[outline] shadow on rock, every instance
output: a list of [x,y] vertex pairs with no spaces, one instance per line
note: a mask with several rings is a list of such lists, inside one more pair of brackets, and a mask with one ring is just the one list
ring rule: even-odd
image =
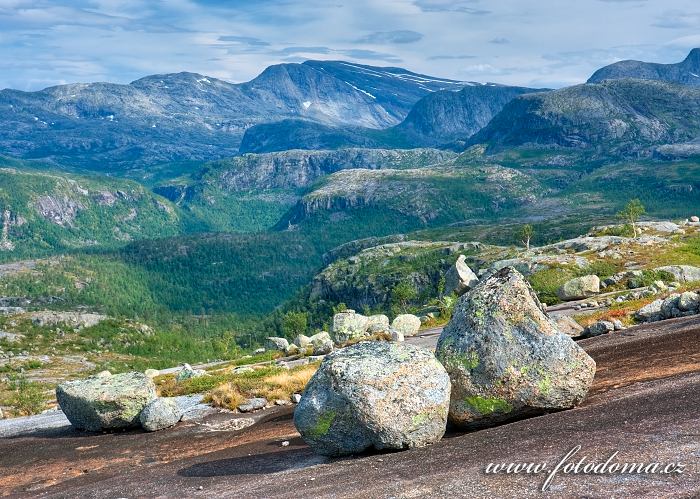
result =
[[179,470],[178,475],[186,477],[208,477],[242,475],[267,474],[296,469],[301,469],[327,462],[327,458],[315,455],[309,448],[266,453],[257,455],[232,458],[200,463]]

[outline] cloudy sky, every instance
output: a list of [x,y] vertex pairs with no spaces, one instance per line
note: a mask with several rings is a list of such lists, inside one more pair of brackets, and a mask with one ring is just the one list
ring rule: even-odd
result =
[[692,47],[700,46],[700,4],[693,0],[226,0],[0,0],[0,88],[36,89],[67,82],[109,81],[126,83],[148,74],[193,71],[235,82],[250,80],[267,65],[311,59],[340,59],[381,66],[400,66],[418,72],[455,79],[556,87],[582,82],[597,68],[620,59],[640,59],[659,62],[678,62]]

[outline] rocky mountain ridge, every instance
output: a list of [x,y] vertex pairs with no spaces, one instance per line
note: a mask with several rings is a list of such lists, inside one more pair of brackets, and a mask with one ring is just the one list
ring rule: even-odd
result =
[[588,83],[599,83],[605,80],[629,78],[640,79],[659,80],[693,86],[700,86],[700,48],[693,48],[682,62],[671,64],[652,63],[633,60],[620,61],[604,67],[598,70],[589,78]]

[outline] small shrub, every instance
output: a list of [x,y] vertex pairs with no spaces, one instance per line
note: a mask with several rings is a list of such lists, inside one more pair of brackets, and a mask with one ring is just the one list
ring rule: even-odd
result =
[[9,400],[10,405],[15,408],[19,415],[27,416],[37,414],[43,411],[46,406],[46,402],[45,391],[41,384],[27,380],[28,379],[22,377],[11,381],[9,387],[13,392]]

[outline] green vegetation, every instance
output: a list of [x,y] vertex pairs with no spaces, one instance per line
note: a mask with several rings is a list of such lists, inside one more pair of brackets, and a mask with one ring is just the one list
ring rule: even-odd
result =
[[473,396],[465,398],[464,402],[475,411],[482,415],[488,415],[494,413],[509,413],[513,409],[511,404],[505,400],[500,398],[490,397]]
[[639,199],[633,199],[628,202],[622,210],[618,213],[618,217],[622,219],[632,227],[633,237],[637,237],[637,223],[639,219],[645,212],[645,207]]
[[21,375],[17,377],[11,377],[7,383],[7,387],[2,392],[7,394],[5,400],[1,400],[0,403],[13,407],[18,416],[26,416],[41,413],[46,407],[46,387],[40,383],[30,381]]

